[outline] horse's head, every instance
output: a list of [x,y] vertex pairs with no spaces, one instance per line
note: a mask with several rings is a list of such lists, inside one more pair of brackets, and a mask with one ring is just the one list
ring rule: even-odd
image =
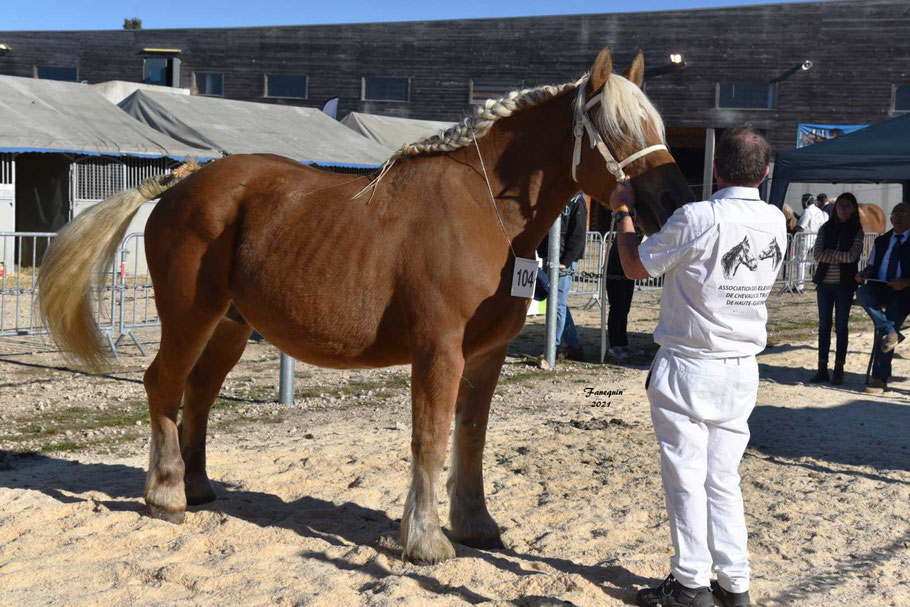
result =
[[745,264],[749,269],[754,271],[757,267],[756,259],[752,256],[750,244],[747,235],[740,244],[740,254],[739,256],[741,263]]
[[[636,193],[638,222],[648,235],[658,230],[679,206],[694,200],[694,195],[665,145],[663,123],[659,114],[640,88],[644,73],[644,58],[640,50],[624,77],[613,73],[610,48],[606,47],[600,52],[576,100],[575,135],[575,179],[584,191],[600,201],[607,201],[619,181],[629,179]],[[591,139],[603,139],[600,143]]]

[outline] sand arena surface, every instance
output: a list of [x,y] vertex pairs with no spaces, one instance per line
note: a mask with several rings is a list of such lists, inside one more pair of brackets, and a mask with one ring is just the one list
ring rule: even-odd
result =
[[[252,344],[224,387],[210,426],[209,470],[220,500],[188,511],[185,525],[177,526],[144,517],[142,495],[147,454],[147,416],[141,379],[147,361],[128,346],[110,378],[88,377],[62,369],[59,357],[33,340],[5,340],[0,351],[0,604],[18,606],[289,605],[633,605],[636,588],[657,582],[667,574],[670,544],[659,474],[659,459],[643,385],[653,348],[648,345],[656,319],[656,294],[636,295],[631,326],[633,345],[648,350],[627,366],[568,362],[552,374],[537,369],[533,356],[542,350],[542,319],[532,320],[513,346],[494,399],[485,463],[489,510],[502,528],[507,550],[479,551],[455,544],[458,558],[432,567],[401,563],[397,531],[408,483],[410,426],[406,367],[369,371],[329,371],[298,364],[296,407],[276,406],[277,357],[271,346]],[[760,358],[762,381],[751,424],[753,437],[741,468],[753,564],[753,604],[772,606],[910,606],[910,380],[910,362],[896,357],[893,391],[877,397],[859,393],[871,342],[870,322],[855,308],[845,386],[806,385],[815,365],[814,296],[773,299],[771,347]],[[598,349],[598,312],[575,312],[590,360]],[[611,397],[586,396],[585,388],[623,391]],[[448,499],[440,489],[440,517],[447,519]]]

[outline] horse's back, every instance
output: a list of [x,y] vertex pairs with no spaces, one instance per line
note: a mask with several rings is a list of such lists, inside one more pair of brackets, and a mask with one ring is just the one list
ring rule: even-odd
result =
[[865,203],[860,203],[859,208],[861,223],[864,232],[880,234],[884,233],[886,225],[885,215],[882,209],[877,205]]

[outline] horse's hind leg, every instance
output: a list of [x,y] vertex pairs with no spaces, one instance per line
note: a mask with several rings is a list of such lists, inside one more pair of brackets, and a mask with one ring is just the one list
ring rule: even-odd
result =
[[185,465],[181,456],[177,425],[177,416],[189,374],[203,350],[223,312],[184,309],[178,315],[159,301],[159,310],[162,320],[162,334],[160,348],[144,379],[149,402],[151,435],[149,468],[144,493],[149,515],[177,523],[183,522],[186,505],[184,482]]
[[503,548],[498,527],[487,510],[483,483],[482,460],[491,401],[508,348],[507,344],[491,353],[467,361],[458,396],[455,420],[452,461],[447,487],[450,499],[450,521],[451,537],[454,541],[477,548]]
[[459,345],[450,347],[431,349],[416,355],[412,367],[412,478],[401,524],[401,537],[404,559],[422,563],[435,563],[455,556],[454,548],[442,532],[437,511],[437,480],[444,461],[449,431],[454,410],[458,387],[464,365]]
[[240,359],[252,330],[249,324],[224,318],[220,321],[191,372],[186,385],[181,422],[178,426],[181,452],[185,467],[184,481],[187,505],[195,505],[206,503],[216,499],[216,493],[206,474],[206,432],[209,413],[227,374]]

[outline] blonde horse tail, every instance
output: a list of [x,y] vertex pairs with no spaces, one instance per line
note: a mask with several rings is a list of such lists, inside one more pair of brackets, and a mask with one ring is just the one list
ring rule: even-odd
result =
[[93,373],[103,373],[109,369],[109,349],[105,346],[93,311],[92,298],[93,283],[97,276],[110,270],[115,255],[131,220],[145,202],[157,198],[184,177],[199,168],[195,161],[189,161],[171,173],[146,179],[138,187],[120,192],[95,205],[69,222],[55,237],[44,256],[37,281],[38,309],[56,345],[68,363]]

